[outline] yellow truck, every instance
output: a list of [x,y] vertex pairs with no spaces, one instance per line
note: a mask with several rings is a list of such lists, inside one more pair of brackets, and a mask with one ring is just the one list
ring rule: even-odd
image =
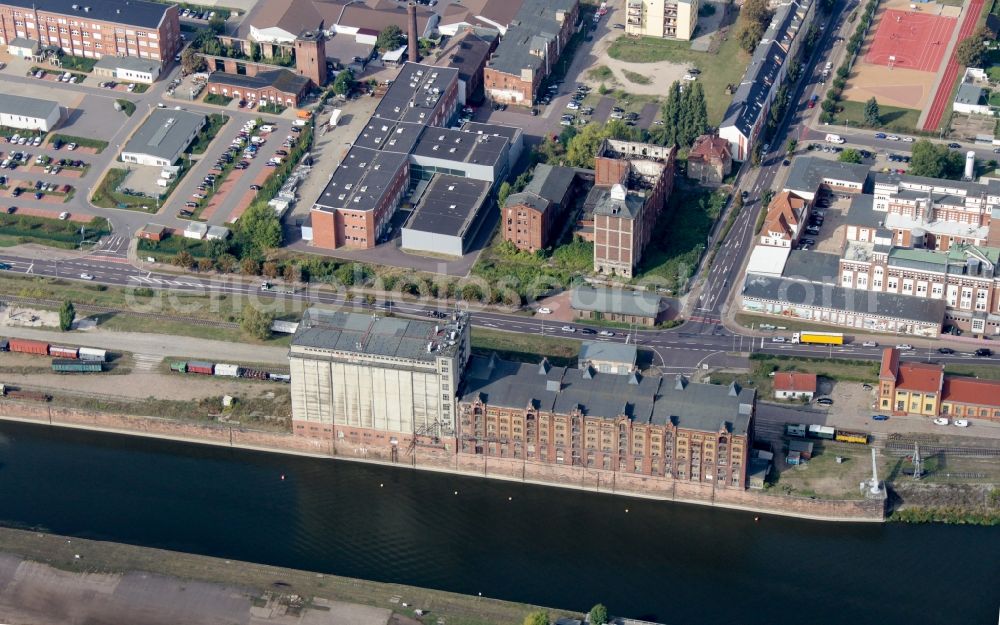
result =
[[841,345],[845,344],[844,335],[841,333],[815,332],[798,332],[793,334],[791,342],[795,344]]

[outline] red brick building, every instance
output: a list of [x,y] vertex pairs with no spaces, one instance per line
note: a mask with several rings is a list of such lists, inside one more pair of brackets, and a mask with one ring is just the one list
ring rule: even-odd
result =
[[309,91],[312,81],[307,77],[282,68],[276,69],[269,69],[250,63],[245,74],[226,71],[212,72],[207,87],[209,93],[246,101],[251,103],[269,103],[289,107],[297,106]]
[[589,368],[577,369],[509,362],[492,357],[473,357],[466,372],[458,407],[458,455],[519,459],[532,464],[561,465],[712,485],[717,488],[744,489],[752,439],[756,393],[736,385],[726,386],[690,383],[682,376],[666,377],[601,373]]
[[534,170],[532,180],[522,192],[513,194],[508,197],[503,208],[502,224],[504,239],[511,242],[520,249],[531,252],[546,248],[553,243],[553,237],[557,235],[572,198],[575,175],[573,168],[551,166],[546,164],[539,164]]
[[538,98],[538,88],[558,61],[574,31],[579,13],[579,0],[525,0],[484,70],[484,82],[486,97],[492,101],[523,106],[533,106]]
[[593,215],[594,247],[594,272],[608,275],[631,278],[653,233],[657,219],[672,191],[676,148],[606,139],[595,157],[595,185],[587,199],[584,212]]
[[732,172],[732,156],[729,141],[721,138],[716,135],[702,135],[697,138],[689,152],[687,177],[705,183],[721,184],[724,178]]
[[878,408],[898,414],[912,414],[930,417],[940,416],[959,419],[976,418],[1000,422],[1000,381],[979,379],[945,374],[943,365],[914,362],[901,362],[899,349],[886,348],[883,353],[879,377]]
[[43,50],[47,45],[59,48],[69,55],[98,59],[104,56],[128,56],[164,62],[170,61],[181,46],[178,6],[139,0],[55,0],[39,3],[26,0],[5,0],[0,6],[0,45],[6,45],[16,38],[28,39],[39,44]]

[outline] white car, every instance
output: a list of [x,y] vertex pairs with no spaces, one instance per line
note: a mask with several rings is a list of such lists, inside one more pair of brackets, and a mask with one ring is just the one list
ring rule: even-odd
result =
[[903,137],[902,140],[904,142],[911,143],[915,141],[913,137]]
[[565,325],[561,327],[561,330],[565,332],[575,333],[576,332],[576,328],[572,326],[566,325]]
[[85,280],[93,280],[94,278],[91,274],[83,273],[80,274],[80,279]]
[[76,149],[77,148],[77,144],[72,142],[67,145],[67,149],[68,151],[72,151]]
[[577,110],[580,108],[580,104],[575,101],[569,101],[566,106],[567,109],[573,110]]
[[537,313],[545,315],[553,313],[551,309],[547,307],[542,307],[538,309]]
[[682,78],[683,80],[688,81],[695,81],[697,80],[697,76],[690,74],[685,74]]
[[949,424],[949,420],[947,418],[939,417],[940,418],[935,418],[933,421],[934,424],[937,425],[945,426]]
[[913,346],[908,344],[898,344],[900,345],[896,345],[896,349],[900,351],[909,351],[913,349]]
[[778,336],[780,337],[773,337],[771,340],[772,343],[783,343],[787,342],[785,337],[782,337]]
[[599,332],[600,337],[601,336],[607,337],[611,337],[615,336],[615,333],[611,331],[607,330],[603,330]]
[[900,137],[895,135],[889,135],[885,138],[890,141],[900,141]]
[[70,213],[68,212],[64,212],[60,213],[59,218],[61,220],[66,220],[70,217]]
[[862,344],[863,347],[878,347],[878,343],[875,341],[864,341]]
[[962,419],[957,419],[954,421],[954,425],[961,428],[964,428],[969,426],[969,424],[968,420]]

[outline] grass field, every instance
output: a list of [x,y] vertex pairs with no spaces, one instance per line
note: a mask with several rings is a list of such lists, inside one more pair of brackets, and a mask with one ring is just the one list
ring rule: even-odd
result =
[[749,56],[739,48],[737,39],[730,35],[721,45],[717,53],[691,51],[689,42],[642,37],[638,38],[621,37],[614,41],[607,51],[610,57],[623,61],[637,63],[650,63],[668,61],[697,68],[702,71],[699,79],[705,92],[709,121],[713,125],[718,125],[733,97],[726,93],[726,86],[738,84],[749,61]]
[[[878,128],[885,130],[910,134],[918,133],[917,124],[920,114],[919,110],[880,105],[880,116],[882,123]],[[838,103],[844,109],[837,114],[835,123],[853,127],[876,128],[864,123],[864,113],[865,103],[845,100]]]
[[543,356],[547,357],[552,364],[559,366],[575,365],[581,342],[572,339],[521,333],[506,332],[473,327],[471,337],[473,353],[484,354],[496,352],[498,357],[508,360],[536,363],[541,361]]

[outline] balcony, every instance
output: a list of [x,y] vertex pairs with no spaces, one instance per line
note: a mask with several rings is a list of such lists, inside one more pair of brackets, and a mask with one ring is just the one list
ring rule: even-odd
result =
[[642,9],[640,5],[640,7],[629,7],[627,11],[627,16],[634,16],[641,17],[642,13]]
[[642,22],[642,21],[641,17],[628,17],[627,19],[627,23],[631,25],[637,26],[641,26]]

